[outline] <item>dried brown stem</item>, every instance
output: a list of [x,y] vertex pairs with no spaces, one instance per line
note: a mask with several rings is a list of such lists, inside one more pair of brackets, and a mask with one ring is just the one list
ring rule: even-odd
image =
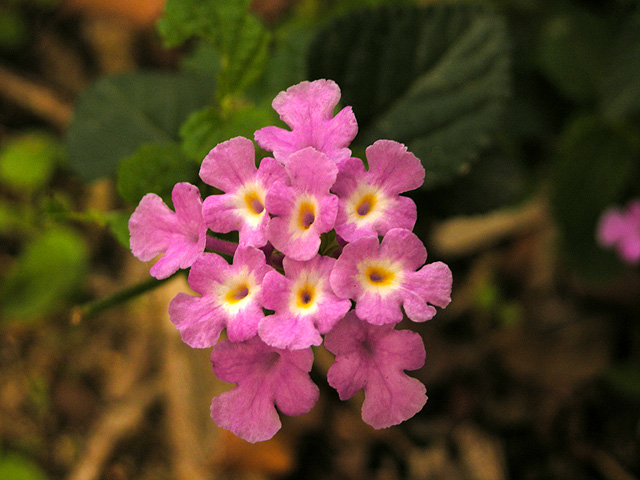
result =
[[160,389],[157,383],[153,381],[139,386],[131,391],[125,398],[109,407],[95,424],[87,442],[84,453],[80,461],[68,476],[66,480],[94,480],[100,478],[105,464],[119,441],[133,430],[140,424],[147,409],[158,397]]
[[1,66],[0,67],[0,94],[11,102],[40,117],[54,125],[58,130],[63,131],[70,122],[72,115],[72,108],[70,104],[64,101],[53,91],[47,87],[27,79]]

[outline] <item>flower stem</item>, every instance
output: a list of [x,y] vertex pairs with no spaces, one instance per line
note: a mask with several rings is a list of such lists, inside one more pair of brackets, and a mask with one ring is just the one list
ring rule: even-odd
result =
[[75,307],[72,311],[71,316],[71,320],[73,324],[78,324],[83,320],[93,317],[106,310],[126,302],[142,294],[152,290],[160,286],[178,274],[175,274],[167,278],[160,280],[152,278],[118,291],[113,294]]
[[228,255],[233,256],[239,244],[209,236],[207,236],[206,249],[213,250],[219,253]]

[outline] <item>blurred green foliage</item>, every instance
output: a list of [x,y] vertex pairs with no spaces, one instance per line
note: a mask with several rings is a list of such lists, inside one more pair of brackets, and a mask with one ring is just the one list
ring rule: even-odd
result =
[[45,480],[48,478],[45,474],[33,461],[28,458],[15,453],[0,454],[0,478],[9,480]]
[[[299,81],[326,77],[335,80],[343,90],[342,104],[352,106],[359,122],[359,132],[352,149],[359,154],[376,138],[389,138],[405,143],[421,159],[427,172],[422,200],[439,216],[486,212],[522,201],[527,195],[542,189],[551,190],[553,213],[559,227],[567,264],[592,280],[615,271],[620,262],[596,245],[594,228],[602,209],[640,194],[638,182],[640,155],[640,16],[638,2],[622,1],[588,4],[571,0],[550,1],[500,0],[431,3],[423,6],[412,1],[352,0],[345,2],[300,1],[285,17],[267,28],[249,9],[249,0],[217,1],[169,0],[158,30],[168,46],[178,46],[187,51],[180,71],[136,73],[102,79],[81,97],[66,140],[74,166],[89,179],[119,172],[119,192],[132,207],[147,190],[167,197],[172,183],[189,178],[178,163],[199,162],[215,144],[238,135],[250,137],[254,130],[277,121],[269,104],[278,92]],[[203,79],[186,88],[187,77]],[[172,144],[163,159],[161,145]]]

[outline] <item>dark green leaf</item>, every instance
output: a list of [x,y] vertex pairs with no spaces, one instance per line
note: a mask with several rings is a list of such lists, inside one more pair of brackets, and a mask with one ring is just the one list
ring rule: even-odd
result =
[[2,280],[0,302],[3,316],[8,319],[28,320],[59,309],[67,298],[79,288],[87,268],[88,258],[88,250],[83,239],[73,231],[59,227],[44,232],[28,244]]
[[213,82],[205,77],[192,75],[151,72],[132,72],[103,78],[81,95],[77,103],[73,120],[69,128],[66,140],[71,160],[78,173],[87,180],[114,174],[119,159],[134,153],[142,143],[157,142],[171,142],[177,140],[180,126],[190,113],[212,102],[213,96]]
[[619,202],[626,189],[638,173],[632,137],[625,131],[607,124],[597,117],[583,117],[572,122],[561,136],[553,166],[552,185],[552,207],[555,218],[560,227],[563,245],[569,262],[585,277],[596,279],[615,270],[616,264],[612,253],[599,247],[595,241],[597,222],[605,209]]
[[616,120],[634,115],[636,118],[640,117],[640,14],[636,14],[623,25],[614,47],[607,73],[602,83],[602,105],[604,114],[607,118]]
[[367,145],[380,138],[392,139],[403,143],[423,161],[427,174],[425,184],[427,188],[449,180],[462,171],[468,170],[469,162],[475,160],[481,149],[491,143],[493,130],[497,126],[510,90],[509,53],[505,24],[498,15],[482,8],[466,4],[436,4],[426,8],[378,9],[364,12],[336,21],[318,35],[310,51],[309,68],[311,78],[332,78],[342,89],[344,103],[353,107],[360,126],[359,143]]
[[247,106],[232,110],[227,116],[223,117],[219,110],[215,108],[206,108],[191,115],[181,129],[180,133],[183,140],[183,149],[190,157],[200,162],[213,147],[222,142],[237,136],[242,136],[252,139],[255,131],[278,120],[270,106],[262,108]]
[[467,215],[485,213],[516,202],[522,199],[526,183],[526,174],[524,166],[518,159],[508,157],[502,152],[488,152],[483,154],[479,160],[473,164],[469,173],[457,179],[449,185],[434,190],[429,196],[434,198],[428,202],[428,213],[437,212],[440,216]]
[[122,199],[135,206],[146,193],[154,193],[160,196],[167,202],[170,198],[174,185],[179,182],[186,182],[195,183],[198,178],[198,166],[188,160],[179,145],[171,143],[165,144],[143,144],[136,153],[122,160],[117,175],[117,187]]
[[598,91],[598,84],[603,76],[608,73],[605,69],[612,40],[612,32],[606,18],[580,10],[576,10],[552,16],[542,30],[538,42],[538,52],[539,64],[542,70],[558,89],[562,93],[572,100],[578,102],[586,102],[594,99]]
[[628,365],[617,365],[609,368],[605,373],[605,379],[615,388],[619,391],[636,399],[640,399],[640,365],[626,364]]

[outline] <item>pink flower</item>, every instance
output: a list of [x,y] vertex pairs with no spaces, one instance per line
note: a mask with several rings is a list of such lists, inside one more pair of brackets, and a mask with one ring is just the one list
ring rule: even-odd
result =
[[188,279],[190,287],[202,296],[196,297],[181,292],[170,302],[169,309],[170,318],[180,332],[184,342],[195,348],[203,348],[215,345],[223,328],[227,327],[227,336],[232,342],[243,341],[256,335],[259,322],[264,316],[261,304],[261,283],[265,274],[272,269],[266,263],[264,252],[253,247],[242,246],[237,248],[233,261],[233,265],[229,265],[222,257],[213,253],[204,253],[191,268]]
[[251,443],[267,440],[273,437],[281,426],[276,408],[285,415],[295,416],[307,413],[318,400],[319,390],[311,380],[309,374],[313,361],[313,353],[310,348],[299,350],[280,350],[269,346],[255,337],[242,343],[223,341],[214,347],[211,357],[214,373],[223,381],[238,384],[233,389],[214,398],[211,405],[211,416],[218,426],[229,430],[239,437]]
[[430,319],[437,313],[434,305],[443,308],[449,303],[452,284],[452,275],[448,267],[442,262],[436,262],[422,267],[427,257],[426,249],[417,236],[408,230],[398,228],[389,230],[379,245],[377,236],[362,237],[346,245],[336,262],[330,277],[330,283],[336,295],[342,298],[350,298],[356,301],[355,311],[359,318],[376,325],[397,323],[403,319],[401,306],[403,306],[407,317],[419,323]]
[[629,203],[624,210],[613,208],[608,210],[602,215],[597,228],[597,239],[600,244],[606,247],[615,248],[621,258],[626,262],[630,264],[635,264],[640,262],[640,200],[634,200]]
[[167,278],[179,269],[189,268],[205,249],[207,228],[204,222],[202,214],[202,202],[200,194],[196,187],[188,183],[178,183],[173,187],[172,196],[175,213],[169,209],[159,196],[151,193],[144,196],[129,220],[130,242],[132,252],[135,257],[143,261],[148,261],[160,254],[164,254],[149,271],[151,275],[159,279]]
[[406,375],[403,370],[417,370],[425,364],[425,349],[419,334],[406,330],[395,330],[392,325],[376,326],[362,321],[351,311],[326,335],[324,344],[327,350],[336,355],[335,360],[328,372],[328,383],[337,390],[341,400],[346,400],[354,396],[359,390],[364,389],[365,398],[362,408],[362,417],[365,422],[377,429],[384,428],[398,424],[410,418],[422,409],[427,399],[425,386],[416,379]]
[[335,262],[333,258],[318,255],[309,261],[300,262],[284,257],[284,276],[275,271],[267,273],[263,281],[263,306],[276,313],[264,317],[259,324],[258,332],[263,341],[272,346],[279,348],[298,349],[322,344],[321,334],[325,334],[344,316],[351,306],[350,300],[337,298],[329,286],[329,275]]
[[330,80],[318,80],[311,82],[306,81],[291,87],[277,95],[272,104],[282,120],[290,127],[291,131],[273,126],[265,127],[255,132],[255,139],[259,146],[268,151],[272,152],[277,160],[285,164],[289,162],[288,157],[297,151],[311,146],[322,152],[335,163],[350,157],[351,152],[347,147],[357,134],[357,123],[351,107],[345,107],[334,117],[333,112],[340,99],[340,90],[336,83]]
[[275,248],[293,259],[302,261],[309,260],[317,254],[320,244],[320,235],[333,229],[338,207],[338,199],[335,195],[329,194],[329,190],[335,181],[338,169],[325,155],[310,147],[291,155],[285,169],[290,178],[290,186],[280,182],[273,184],[266,197],[266,209],[273,217],[267,227],[267,238]]
[[348,158],[342,165],[335,184],[332,190],[340,199],[335,228],[337,234],[348,242],[364,236],[377,235],[384,235],[392,228],[413,229],[417,216],[416,206],[410,198],[399,196],[399,194],[419,187],[424,181],[425,171],[418,158],[408,151],[404,145],[390,140],[379,140],[365,150],[370,170],[365,170],[363,163],[357,158]]
[[253,143],[247,138],[237,137],[220,144],[211,150],[202,163],[200,174],[203,181],[227,193],[220,195],[211,195],[204,200],[203,215],[208,226],[215,232],[226,233],[235,230],[239,230],[239,244],[260,247],[266,244],[265,230],[270,218],[264,207],[266,194],[275,181],[287,182],[288,178],[282,166],[272,158],[262,159],[259,169],[255,165],[255,155]]

